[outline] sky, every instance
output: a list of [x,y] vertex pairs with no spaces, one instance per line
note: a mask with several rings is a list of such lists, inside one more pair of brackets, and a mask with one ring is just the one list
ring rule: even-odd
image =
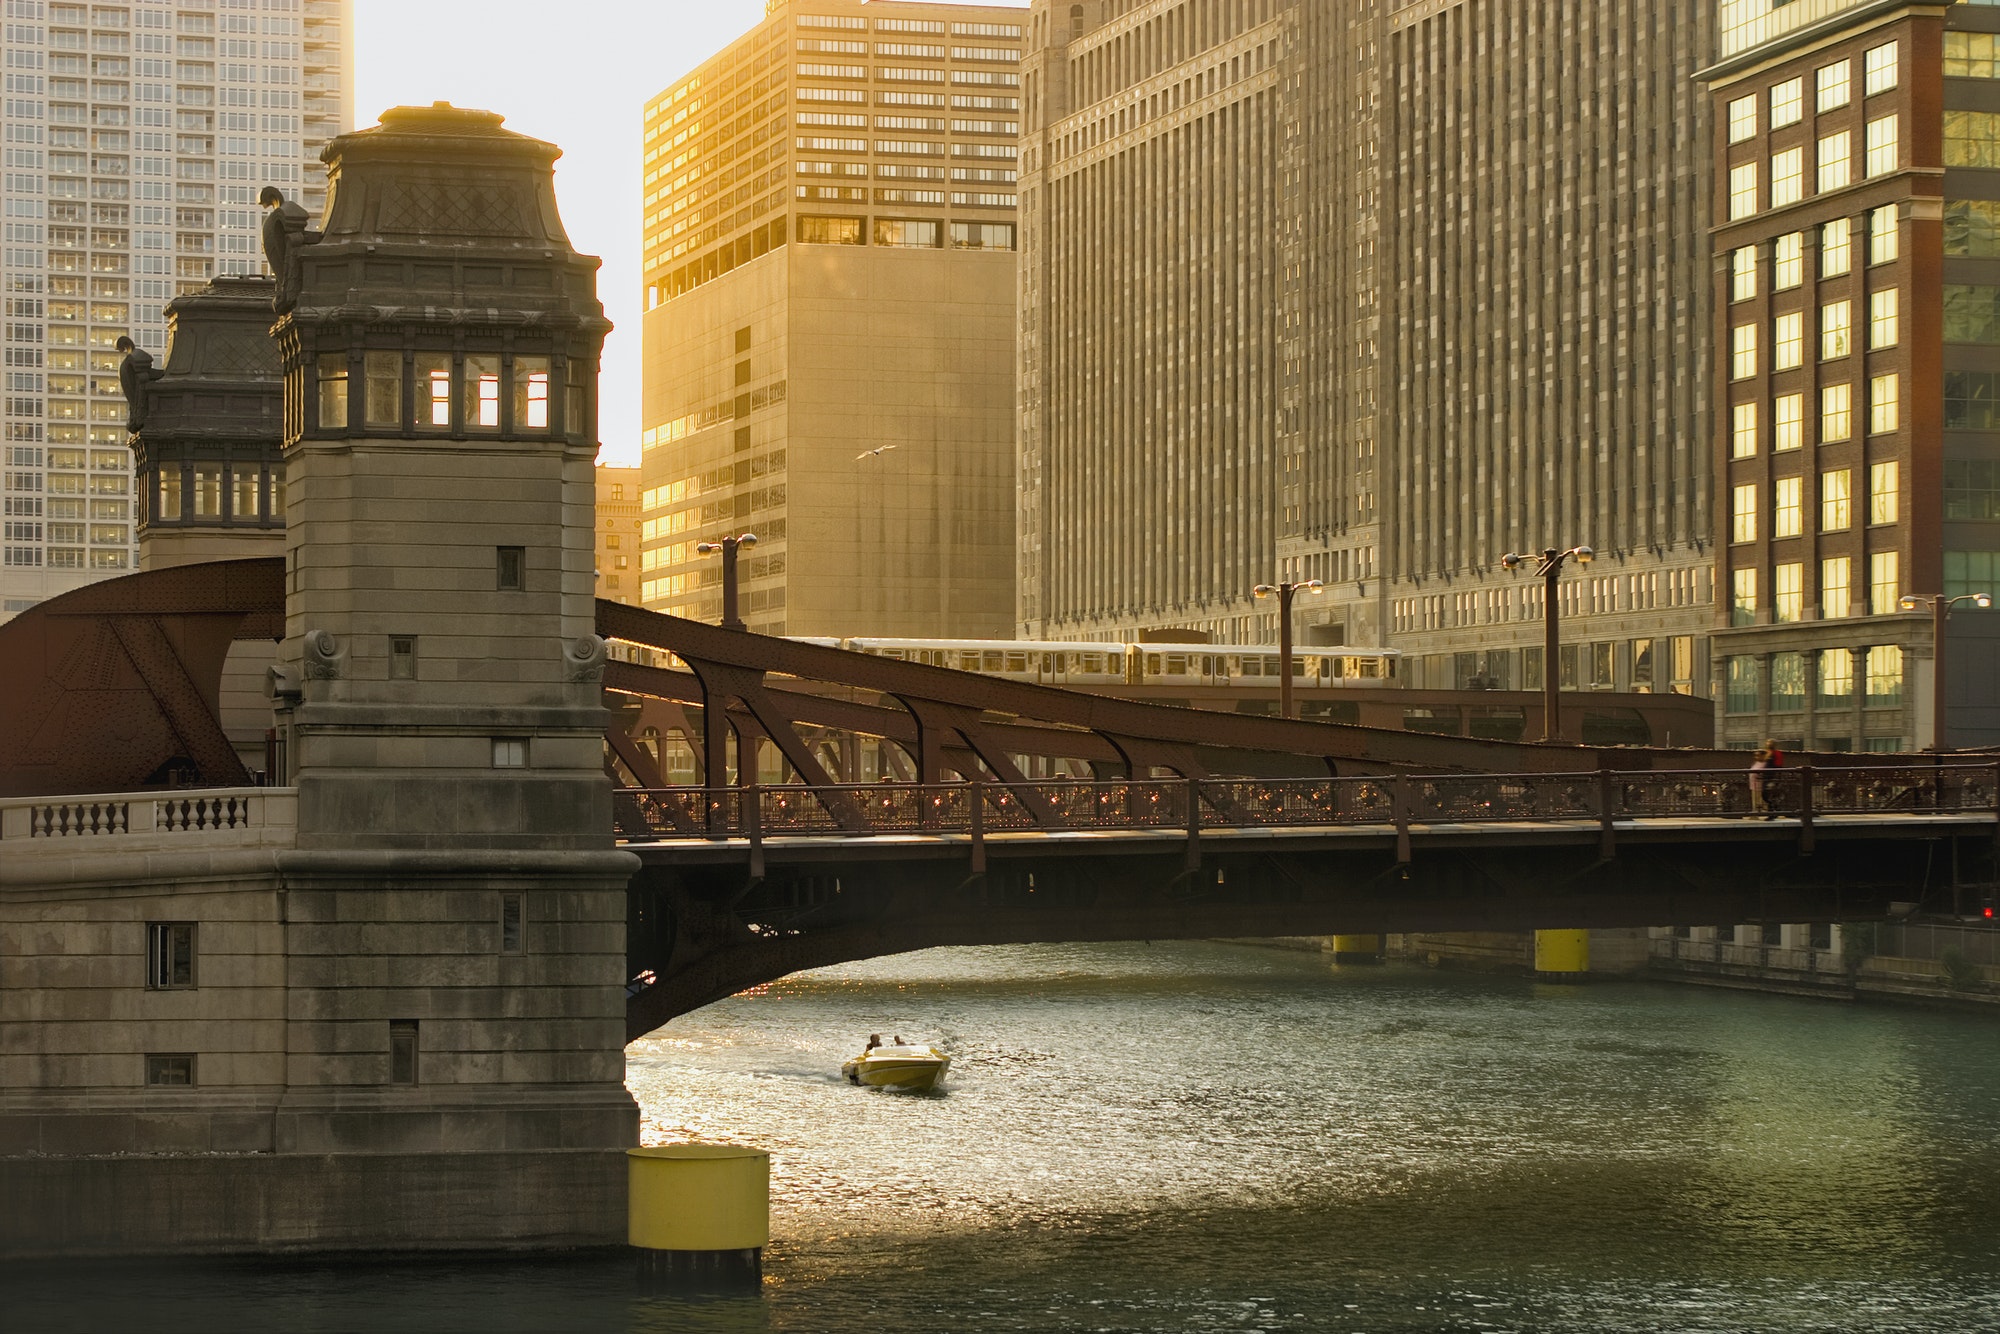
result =
[[607,340],[602,366],[600,429],[604,462],[637,465],[641,430],[639,389],[641,137],[644,102],[762,20],[765,0],[413,0],[354,0],[357,128],[375,124],[383,108],[440,101],[502,113],[507,128],[555,143],[565,151],[556,164],[556,192],[570,240],[579,251],[602,257],[598,293],[615,328]]

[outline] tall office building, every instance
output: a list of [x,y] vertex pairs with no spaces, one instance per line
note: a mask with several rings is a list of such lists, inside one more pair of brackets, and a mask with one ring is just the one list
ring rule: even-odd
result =
[[1,183],[4,374],[4,474],[0,476],[0,621],[56,593],[134,568],[136,503],[116,340],[127,335],[164,365],[165,303],[218,275],[260,273],[258,190],[276,184],[317,214],[325,194],[319,148],[352,123],[350,0],[116,0],[110,3],[5,0],[5,83],[0,115],[5,171]]
[[639,605],[639,564],[641,541],[640,468],[599,464],[595,470],[595,501],[596,515],[594,549],[597,597],[622,604]]
[[[1988,3],[1725,0],[1718,6],[1718,61],[1702,75],[1713,101],[1715,448],[1721,533],[1717,577],[1726,594],[1727,627],[1716,632],[1724,740],[1745,746],[1765,737],[1814,748],[1894,751],[1933,744],[1934,630],[1930,606],[1902,607],[1904,595],[2000,594],[2000,193],[2000,6]],[[1999,616],[1965,607],[1950,621],[1946,745],[2000,742]]]
[[798,635],[1005,636],[1013,615],[1015,216],[1023,10],[882,0],[770,0],[766,20],[646,107],[645,136],[642,602],[648,608],[713,620],[721,611],[720,562],[695,550],[698,543],[753,531],[760,542],[741,556],[742,612],[751,629]]
[[1562,583],[1563,676],[1572,686],[1706,692],[1710,585],[1706,380],[1705,101],[1691,77],[1710,52],[1706,4],[1492,0],[1184,0],[1171,4],[1037,0],[1031,20],[1023,173],[1022,633],[1116,637],[1172,626],[1240,642],[1275,639],[1274,608],[1250,590],[1279,578],[1327,580],[1327,593],[1298,612],[1307,638],[1400,647],[1419,684],[1530,686],[1541,679],[1541,582],[1500,568],[1504,552],[1590,544],[1601,558]]

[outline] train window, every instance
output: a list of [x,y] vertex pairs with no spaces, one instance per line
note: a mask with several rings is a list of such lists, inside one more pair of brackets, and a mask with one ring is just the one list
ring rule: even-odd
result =
[[1241,659],[1241,669],[1239,674],[1245,677],[1262,676],[1264,663],[1261,658],[1247,656]]
[[1189,659],[1184,655],[1175,654],[1167,656],[1165,660],[1165,673],[1172,676],[1184,676],[1188,675]]
[[1057,674],[1058,668],[1056,655],[1044,654],[1041,657],[1041,673],[1046,676]]
[[1008,653],[1006,657],[1004,670],[1010,673],[1024,673],[1028,671],[1028,655],[1020,653]]
[[1162,660],[1158,654],[1147,654],[1144,659],[1144,670],[1147,676],[1156,676],[1162,672]]
[[1104,669],[1104,658],[1102,654],[1093,653],[1079,655],[1081,670],[1090,673],[1102,673]]
[[1003,670],[1004,664],[1003,653],[996,651],[982,653],[983,670],[990,672],[998,672]]

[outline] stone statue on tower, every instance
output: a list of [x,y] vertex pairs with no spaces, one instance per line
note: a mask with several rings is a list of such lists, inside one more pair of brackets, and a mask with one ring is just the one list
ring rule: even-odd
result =
[[272,306],[275,313],[284,314],[295,308],[301,284],[301,251],[304,246],[317,242],[321,235],[306,228],[311,217],[301,205],[287,199],[278,187],[266,186],[259,193],[259,203],[266,210],[262,226],[262,247],[277,284]]

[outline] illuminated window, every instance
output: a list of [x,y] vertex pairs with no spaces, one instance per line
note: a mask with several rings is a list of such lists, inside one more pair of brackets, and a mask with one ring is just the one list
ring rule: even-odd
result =
[[512,403],[513,425],[516,430],[546,431],[549,426],[550,361],[548,357],[516,355],[513,364],[513,399]]
[[154,519],[165,522],[178,521],[182,516],[182,478],[179,466],[169,465],[158,475],[158,487]]
[[1894,460],[1871,465],[1869,477],[1869,524],[1884,525],[1898,522],[1900,513],[1899,464]]
[[[1865,95],[1873,95],[1894,89],[1898,85],[1899,71],[1899,44],[1893,41],[1867,50],[1864,57],[1864,83]],[[1952,34],[1947,33],[1946,38],[1948,44]]]
[[1797,537],[1802,529],[1802,478],[1794,476],[1775,479],[1773,483],[1773,497],[1774,505],[1772,537],[1777,538]]
[[1899,552],[1878,552],[1869,557],[1869,573],[1870,581],[1869,598],[1871,615],[1891,615],[1901,609],[1898,604],[1901,594],[1899,571]]
[[1944,165],[1987,168],[2000,167],[2000,113],[1983,111],[1947,110],[1943,113]]
[[1895,261],[1899,255],[1899,223],[1896,205],[1890,204],[1871,210],[1869,214],[1869,263],[1873,265]]
[[1847,356],[1851,350],[1852,305],[1844,300],[1825,304],[1821,309],[1820,316],[1821,359],[1829,359]]
[[1837,276],[1849,272],[1852,264],[1851,219],[1839,218],[1822,225],[1820,271],[1822,276]]
[[1732,100],[1728,104],[1729,143],[1743,142],[1754,137],[1757,131],[1757,98],[1753,95]]
[[1803,118],[1803,80],[1801,76],[1773,86],[1770,91],[1770,126],[1774,129],[1797,123]]
[[1852,386],[1848,384],[1827,385],[1821,389],[1820,443],[1824,444],[1847,440],[1852,435]]
[[1757,373],[1757,329],[1755,325],[1738,325],[1731,330],[1731,355],[1732,379],[1739,380],[1753,378]]
[[1743,403],[1732,406],[1731,458],[1745,458],[1754,457],[1757,451],[1757,405],[1753,403]]
[[1731,300],[1737,302],[1752,299],[1756,294],[1757,262],[1756,247],[1739,247],[1731,255],[1732,271]]
[[850,217],[799,215],[796,222],[796,240],[806,244],[860,245],[865,243],[861,219]]
[[1851,136],[1846,130],[1820,138],[1817,144],[1817,190],[1826,192],[1843,188],[1851,182]]
[[1773,421],[1774,425],[1772,449],[1775,454],[1801,449],[1803,441],[1802,423],[1804,396],[1800,393],[1777,395],[1773,401]]
[[220,466],[205,465],[194,468],[194,503],[193,512],[196,517],[220,517],[222,510],[222,476]]
[[1803,621],[1803,567],[1802,563],[1788,562],[1774,566],[1772,586],[1773,618],[1774,624]]
[[232,469],[232,517],[239,521],[255,521],[260,517],[261,479],[259,472],[242,469]]
[[1949,31],[1944,34],[1943,55],[1943,72],[1946,77],[1991,79],[2000,77],[2000,53],[1996,53],[1996,35],[1990,33]]
[[1774,292],[1798,287],[1803,281],[1803,233],[1794,232],[1780,236],[1773,243],[1773,267],[1772,288]]
[[365,381],[364,423],[369,426],[399,427],[402,423],[402,406],[401,401],[403,358],[399,351],[370,351],[365,354]]
[[1757,608],[1757,570],[1750,568],[1732,570],[1731,587],[1731,626],[1751,625],[1755,623]]
[[1900,422],[1899,401],[1899,377],[1894,373],[1870,378],[1870,433],[1877,434],[1893,432],[1899,429]]
[[1854,683],[1854,653],[1849,648],[1822,650],[1818,655],[1818,695],[1823,702],[1851,701]]
[[497,429],[500,424],[500,357],[496,354],[466,354],[463,359],[463,424],[466,429]]
[[1869,344],[1871,348],[1883,348],[1893,346],[1899,341],[1899,304],[1898,289],[1890,288],[1873,292],[1870,296],[1870,313]]
[[1804,170],[1804,151],[1802,147],[1795,147],[1772,154],[1771,161],[1770,206],[1775,209],[1798,202],[1803,196]]
[[1732,168],[1730,172],[1729,197],[1729,219],[1736,220],[1752,216],[1757,210],[1757,167],[1755,163],[1747,163]]
[[1830,111],[1849,104],[1851,92],[1851,61],[1841,60],[1816,70],[1816,109],[1820,112]]
[[[1820,615],[1826,619],[1841,619],[1851,615],[1850,589],[1851,575],[1851,560],[1847,556],[1822,560],[1821,568]],[[1844,649],[1841,656],[1849,656]]]
[[1732,493],[1732,520],[1731,539],[1733,543],[1744,543],[1755,542],[1757,535],[1758,488],[1754,482],[1734,486]]
[[1866,657],[1866,703],[1870,705],[1901,705],[1903,697],[1903,657],[1901,648],[1895,644],[1869,647]]
[[878,218],[873,221],[873,243],[879,246],[914,248],[935,248],[942,244],[942,225],[936,221],[888,219]]
[[318,424],[321,429],[341,429],[347,425],[347,367],[344,353],[328,355],[317,362],[318,378]]
[[447,353],[419,353],[414,356],[414,378],[417,392],[416,413],[418,426],[439,429],[449,428],[451,424],[451,356]]
[[1895,114],[1866,122],[1865,173],[1869,178],[1898,171],[1900,161],[1898,119]]
[[1775,371],[1795,368],[1802,364],[1803,348],[1802,312],[1791,312],[1776,316],[1773,323],[1774,334],[1772,353],[1772,366]]
[[1851,524],[1851,469],[1838,469],[1825,471],[1820,476],[1820,496],[1821,510],[1820,527],[1823,532],[1845,531]]

